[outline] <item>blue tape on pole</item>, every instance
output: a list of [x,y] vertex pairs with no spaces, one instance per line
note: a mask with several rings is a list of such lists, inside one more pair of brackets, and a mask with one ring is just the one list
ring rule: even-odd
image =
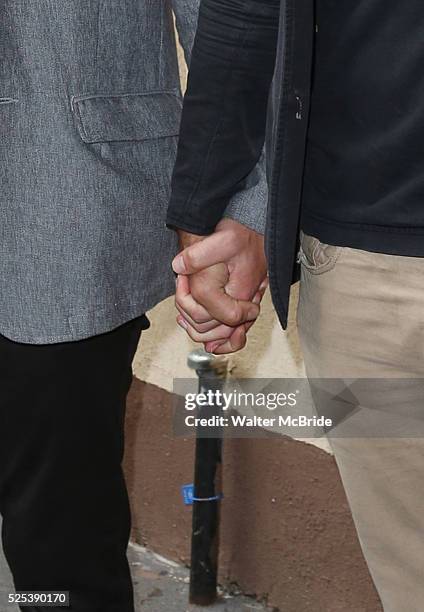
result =
[[194,485],[192,484],[182,485],[181,490],[182,494],[184,503],[186,505],[192,505],[193,503],[194,491]]
[[205,498],[199,498],[194,496],[194,485],[192,484],[182,485],[181,489],[184,505],[191,505],[195,502],[204,502],[217,501],[223,499],[223,494],[220,494],[213,496]]

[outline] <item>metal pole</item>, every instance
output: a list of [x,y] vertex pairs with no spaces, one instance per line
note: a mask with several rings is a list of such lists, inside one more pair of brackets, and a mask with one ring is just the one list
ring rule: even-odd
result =
[[[217,600],[217,584],[219,541],[219,523],[221,488],[221,479],[222,437],[219,430],[214,430],[213,437],[203,437],[206,431],[198,428],[196,440],[192,530],[190,592],[190,603],[202,606],[210,605]],[[195,371],[199,377],[199,392],[202,393],[220,388],[222,384],[222,374],[213,355],[201,350],[191,352],[188,358],[188,366]],[[198,416],[207,418],[217,414],[217,406],[198,406]]]

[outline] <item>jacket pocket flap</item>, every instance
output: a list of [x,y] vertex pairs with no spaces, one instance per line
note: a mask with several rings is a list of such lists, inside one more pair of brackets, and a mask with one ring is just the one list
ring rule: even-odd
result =
[[145,140],[178,135],[181,114],[182,102],[179,92],[153,92],[142,94],[105,95],[72,97],[72,108],[76,118],[78,130],[83,141],[87,143],[93,143],[115,141]]

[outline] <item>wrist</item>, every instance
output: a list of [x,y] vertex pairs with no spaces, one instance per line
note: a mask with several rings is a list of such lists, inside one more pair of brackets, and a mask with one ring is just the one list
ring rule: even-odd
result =
[[183,250],[198,242],[199,242],[205,239],[205,236],[195,234],[188,232],[184,230],[177,230],[177,234],[178,236],[180,249]]

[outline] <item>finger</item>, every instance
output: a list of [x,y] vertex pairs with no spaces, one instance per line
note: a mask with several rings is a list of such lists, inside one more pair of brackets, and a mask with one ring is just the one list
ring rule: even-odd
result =
[[210,352],[213,352],[215,354],[228,354],[236,352],[242,349],[246,345],[247,339],[244,324],[235,329],[233,333],[229,339],[225,342],[217,346],[212,346]]
[[264,280],[262,282],[259,288],[260,291],[265,292],[269,285],[269,278],[267,275]]
[[190,246],[185,249],[175,257],[172,263],[173,270],[178,274],[187,275],[197,272],[213,265],[224,262],[230,258],[234,253],[235,248],[231,241],[226,239],[223,232],[217,232]]
[[[268,286],[268,278],[267,277],[263,283],[260,286],[252,301],[253,303],[258,305],[260,304]],[[206,342],[204,347],[207,352],[214,353],[218,348],[226,343],[226,339],[221,341]],[[254,324],[256,320],[244,323],[244,327],[246,334]]]
[[255,321],[251,321],[253,322],[249,322],[244,324],[245,332],[247,333],[250,329],[255,323]]
[[[205,350],[208,352],[212,353],[216,353],[218,348],[222,346],[227,343],[227,339],[221,339],[223,340],[207,342],[204,345]],[[244,329],[246,334],[255,323],[255,321],[250,321],[252,322],[244,323],[241,327],[245,328]],[[235,332],[234,327],[229,329],[233,329],[233,333]],[[235,349],[238,350],[240,349]],[[230,351],[233,352],[235,351]]]
[[209,314],[211,318],[218,320],[223,324],[232,327],[236,327],[242,323],[254,320],[258,317],[260,309],[258,304],[245,300],[239,300],[229,296],[226,292],[224,288],[215,284],[210,286],[204,283],[198,284],[192,284],[192,296],[194,300],[204,307]]
[[261,303],[263,296],[263,292],[262,294],[259,290],[255,295],[253,299],[252,300],[253,303],[258,305]]
[[[262,300],[264,294],[266,290],[266,286],[262,291],[260,290],[256,293],[252,301],[256,304],[260,304]],[[256,320],[252,321],[251,321],[244,324],[245,332],[247,333],[254,324],[255,324]]]
[[[205,351],[213,353],[220,346],[224,344],[227,341],[223,340],[221,342],[217,341],[218,342],[209,342],[205,343]],[[260,304],[264,294],[266,288],[265,286],[262,290],[258,290],[253,299],[252,302],[256,304]],[[254,320],[243,324],[246,334],[257,320]],[[233,327],[228,329],[234,329]]]
[[176,294],[177,294],[181,297],[186,297],[184,296],[190,295],[190,284],[189,280],[186,276],[178,275],[176,278]]
[[268,285],[268,279],[266,278],[261,284],[253,299],[252,298],[252,302],[256,304],[260,304],[267,289]]
[[176,307],[181,316],[198,332],[203,333],[215,328],[222,324],[218,321],[213,319],[210,321],[203,323],[198,323],[194,321],[186,311],[184,311],[176,302]]
[[220,340],[224,340],[229,337],[234,333],[234,329],[221,325],[216,328],[204,333],[200,333],[185,320],[181,316],[177,317],[177,322],[188,334],[193,341],[205,343]]
[[181,310],[189,316],[191,320],[197,323],[206,323],[212,321],[213,319],[205,308],[196,301],[191,294],[190,287],[190,282],[187,276],[178,276],[175,298],[175,304],[179,311]]
[[210,353],[214,353],[217,348],[227,342],[227,339],[222,339],[218,341],[206,342],[204,344],[205,351]]

